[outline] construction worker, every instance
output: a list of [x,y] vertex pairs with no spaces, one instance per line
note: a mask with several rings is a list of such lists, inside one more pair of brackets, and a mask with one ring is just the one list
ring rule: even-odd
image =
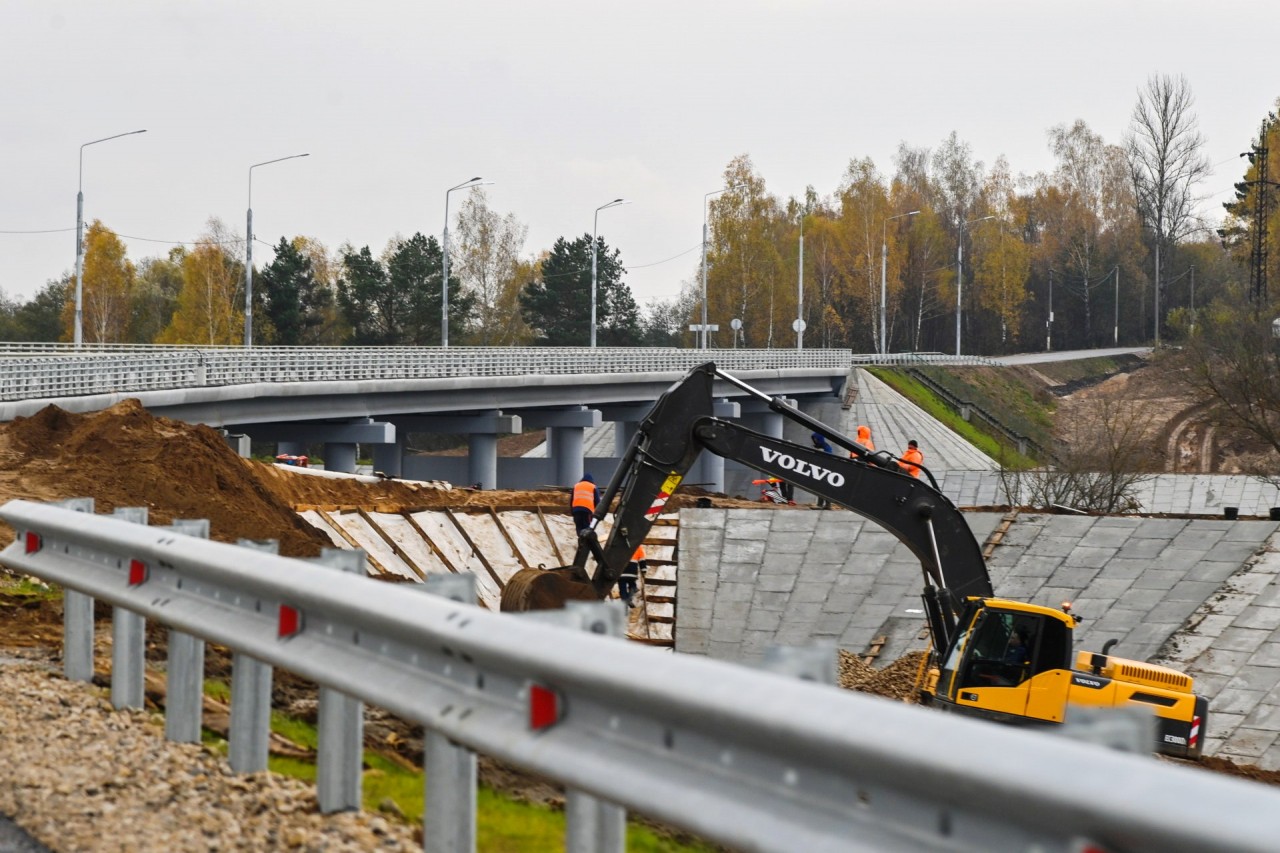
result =
[[[863,446],[869,451],[875,451],[875,446],[872,439],[870,426],[860,425],[857,428],[857,442]],[[854,453],[850,451],[850,457],[855,457]]]
[[[819,449],[828,454],[833,453],[833,448],[827,440],[825,436],[816,431],[811,434],[811,440],[815,448]],[[817,509],[830,509],[830,502],[824,497],[819,494],[817,502]]]
[[647,568],[646,556],[644,548],[641,544],[634,553],[623,572],[619,577],[618,588],[620,597],[630,608],[635,606],[635,596],[638,590],[637,585],[639,578]]
[[577,533],[580,535],[590,527],[590,523],[601,495],[595,484],[593,476],[589,473],[585,473],[582,478],[573,488],[571,506],[572,515]]
[[918,444],[916,440],[910,440],[908,443],[908,448],[902,455],[899,467],[914,477],[919,477],[920,471],[920,465],[923,464],[923,455],[918,448]]

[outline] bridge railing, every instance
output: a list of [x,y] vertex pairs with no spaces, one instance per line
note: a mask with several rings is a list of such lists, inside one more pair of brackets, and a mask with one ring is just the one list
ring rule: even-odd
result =
[[672,348],[563,348],[541,347],[502,348],[316,347],[206,348],[184,347],[103,347],[75,350],[63,345],[0,345],[0,401],[258,383],[398,380],[555,375],[681,372],[710,359],[729,371],[848,370],[851,355],[845,350],[695,350]]
[[1006,366],[1001,362],[987,357],[972,355],[957,356],[940,353],[912,353],[866,354],[854,354],[851,359],[853,366],[860,367],[876,366],[895,367],[943,366],[968,366],[1001,367]]
[[232,648],[232,766],[244,725],[264,739],[263,724],[242,713],[243,691],[270,694],[270,666],[282,667],[321,685],[318,785],[322,810],[359,807],[361,702],[375,704],[427,730],[425,844],[431,850],[474,848],[474,798],[457,788],[461,779],[474,786],[474,752],[486,753],[568,786],[568,849],[621,851],[623,806],[740,850],[872,851],[923,850],[1272,851],[1279,795],[1267,787],[1036,733],[948,715],[709,659],[661,652],[588,631],[606,631],[612,604],[546,617],[579,624],[576,631],[529,616],[501,614],[346,572],[110,517],[13,500],[0,508],[17,539],[0,554],[1,564],[64,587],[69,659],[91,654],[93,597],[114,605],[112,695],[117,706],[141,707],[144,619],[170,625],[170,699],[166,707],[166,733],[199,731],[198,720],[170,726],[169,715],[199,715],[198,638]]

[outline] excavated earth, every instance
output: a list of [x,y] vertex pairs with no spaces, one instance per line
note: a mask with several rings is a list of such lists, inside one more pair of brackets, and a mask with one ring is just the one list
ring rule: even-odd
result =
[[[373,483],[310,476],[236,456],[215,430],[154,417],[131,399],[95,414],[72,414],[51,406],[31,417],[0,425],[0,502],[18,498],[40,501],[93,496],[99,513],[122,507],[147,506],[151,524],[164,524],[179,518],[207,518],[214,540],[278,539],[282,555],[312,557],[330,542],[296,516],[297,506],[423,507],[508,506],[566,507],[567,489],[518,491],[457,489],[392,480]],[[61,636],[61,601],[57,599],[0,594],[0,661],[8,661],[5,690],[46,695],[59,707],[82,707],[51,686],[47,668],[56,665]],[[76,786],[56,782],[57,766],[74,764],[83,744],[52,764],[49,792],[33,782],[0,775],[0,807],[27,825],[57,826],[59,810],[65,810]],[[329,849],[360,849],[375,838],[385,850],[409,838],[393,824],[345,826],[333,836],[318,835],[314,801],[290,792],[288,801],[302,820],[289,837],[308,847],[311,841]],[[921,661],[916,654],[877,669],[842,651],[839,665],[841,686],[912,702]],[[372,710],[366,731],[367,745],[406,762],[421,761],[421,730]],[[482,760],[482,781],[519,798],[559,806],[563,796],[554,786],[513,769]],[[278,672],[275,683],[275,705],[300,717],[314,719],[315,687]],[[77,717],[133,738],[154,728],[111,711],[98,700],[87,699]],[[97,802],[85,839],[108,837],[104,822],[127,811],[124,802]],[[1280,773],[1206,759],[1200,766],[1270,783],[1280,783]],[[277,790],[284,782],[248,787],[207,767],[199,771],[201,791],[224,784],[257,792]],[[110,671],[108,609],[99,605],[98,673]],[[229,656],[225,650],[210,648],[208,677],[229,677]],[[14,747],[13,731],[24,728],[21,719],[5,719],[0,730],[0,754]],[[153,625],[148,636],[148,659],[163,661],[164,631]],[[691,506],[705,491],[679,491],[667,505],[674,509]],[[713,495],[716,507],[771,507],[743,499]],[[66,735],[34,741],[48,752],[50,744],[74,740]],[[12,541],[12,531],[0,524],[0,546]],[[149,704],[159,708],[164,695],[148,689]],[[157,735],[150,749],[168,749]],[[25,677],[25,687],[14,687],[12,678]],[[126,787],[118,787],[116,800],[124,800]],[[33,661],[35,665],[15,665],[15,659]],[[216,727],[217,712],[205,716]],[[42,729],[32,720],[32,733]],[[249,847],[264,841],[259,835]]]

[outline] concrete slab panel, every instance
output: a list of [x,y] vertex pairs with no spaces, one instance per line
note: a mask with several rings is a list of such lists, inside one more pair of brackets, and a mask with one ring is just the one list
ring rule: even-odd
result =
[[1212,647],[1219,649],[1252,653],[1258,650],[1267,640],[1270,635],[1270,631],[1248,628],[1233,627],[1224,630]]

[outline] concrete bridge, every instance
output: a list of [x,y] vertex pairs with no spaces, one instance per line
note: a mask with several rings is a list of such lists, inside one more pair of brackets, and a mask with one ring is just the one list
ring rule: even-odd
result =
[[[392,476],[481,484],[487,488],[516,488],[576,481],[583,472],[583,432],[607,421],[615,423],[615,456],[591,461],[597,478],[607,477],[655,399],[692,367],[709,360],[765,392],[806,406],[838,400],[849,373],[852,355],[844,350],[719,350],[580,348],[232,348],[113,346],[72,349],[61,345],[0,345],[0,421],[31,415],[50,403],[73,412],[97,411],[128,398],[137,398],[153,414],[222,429],[241,453],[247,454],[250,440],[275,442],[280,452],[299,453],[308,444],[323,443],[326,469],[355,471],[358,445],[371,445],[374,467]],[[783,418],[728,383],[717,385],[716,415],[739,418],[758,431],[781,436]],[[424,432],[463,434],[469,440],[467,457],[424,457],[405,454],[406,435]],[[546,428],[549,451],[544,458],[498,458],[497,437],[531,428]],[[688,479],[724,490],[724,461],[707,453]]]

